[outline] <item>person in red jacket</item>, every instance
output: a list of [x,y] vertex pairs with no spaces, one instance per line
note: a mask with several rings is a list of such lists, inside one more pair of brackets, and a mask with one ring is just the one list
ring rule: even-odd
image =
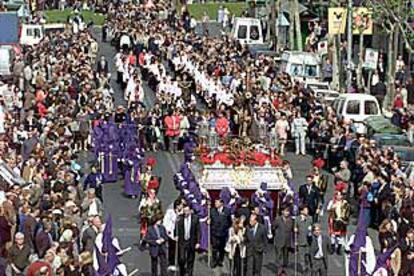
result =
[[180,117],[178,113],[176,112],[170,111],[168,115],[164,118],[164,122],[166,130],[165,133],[167,151],[169,151],[176,152],[178,143],[178,137],[180,133]]
[[226,137],[228,135],[229,131],[229,122],[225,116],[225,114],[226,113],[222,112],[219,114],[219,118],[216,120],[216,124],[215,128],[216,132],[220,138]]
[[393,108],[395,109],[399,109],[404,108],[404,102],[400,94],[397,94],[395,97],[393,104]]

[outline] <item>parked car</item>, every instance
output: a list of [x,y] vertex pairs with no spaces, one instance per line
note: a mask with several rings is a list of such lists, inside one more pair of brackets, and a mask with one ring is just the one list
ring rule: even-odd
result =
[[301,81],[314,80],[319,80],[321,77],[321,60],[318,54],[306,52],[294,51],[286,51],[281,55],[279,70],[290,75],[293,79]]
[[365,94],[350,93],[348,94],[342,94],[335,99],[332,105],[336,112],[336,113],[340,118],[353,121],[357,133],[366,133],[366,128],[363,122],[365,119],[371,116],[382,116],[381,110],[379,104],[377,100],[374,96]]
[[314,94],[316,98],[320,100],[328,103],[332,103],[334,100],[340,96],[340,93],[334,90],[330,87],[329,83],[325,82],[307,81],[309,82],[305,82],[305,88],[307,89]]
[[379,133],[371,136],[370,139],[375,141],[378,147],[383,148],[391,148],[398,154],[401,159],[403,163],[407,164],[410,162],[414,161],[414,145],[410,142],[405,134],[388,134],[384,133],[380,134]]
[[372,116],[367,118],[363,122],[366,128],[366,134],[369,138],[370,137],[375,134],[404,134],[403,130],[399,127],[393,124],[389,119],[382,116]]

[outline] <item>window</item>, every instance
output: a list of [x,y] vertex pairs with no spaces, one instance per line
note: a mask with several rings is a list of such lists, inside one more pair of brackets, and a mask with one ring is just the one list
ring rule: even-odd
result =
[[34,29],[34,38],[40,38],[41,36],[40,29]]
[[240,25],[238,29],[238,31],[237,35],[238,39],[246,39],[247,37],[247,26],[243,25]]
[[301,76],[303,72],[302,73],[303,68],[301,64],[291,64],[290,73],[290,75],[294,77],[297,76]]
[[347,108],[346,110],[347,114],[355,115],[360,114],[360,101],[358,100],[351,100],[347,102]]
[[33,30],[31,28],[27,28],[26,31],[26,35],[30,37],[31,36],[33,36]]
[[258,26],[256,26],[252,25],[251,27],[250,25],[250,39],[254,40],[258,40],[259,38],[259,31]]
[[378,113],[378,108],[376,102],[372,101],[366,101],[364,102],[365,114],[368,115],[377,115]]
[[345,100],[340,100],[339,105],[338,103],[338,107],[337,114],[342,114],[344,106]]
[[317,70],[316,66],[312,65],[306,65],[305,68],[305,76],[308,77],[316,77],[317,75]]

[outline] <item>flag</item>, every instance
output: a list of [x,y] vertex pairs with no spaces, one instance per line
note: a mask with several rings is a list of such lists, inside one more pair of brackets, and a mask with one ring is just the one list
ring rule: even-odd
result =
[[293,211],[294,216],[296,216],[296,218],[299,214],[299,193],[297,192],[294,193],[294,197],[293,204],[294,202]]
[[112,274],[114,272],[117,266],[121,263],[119,258],[117,254],[119,250],[119,249],[115,247],[113,243],[112,226],[112,220],[111,215],[109,215],[105,224],[105,226],[104,230],[102,234],[102,252],[107,254],[107,264]]
[[109,248],[112,244],[113,237],[112,236],[112,220],[111,215],[109,215],[105,224],[105,226],[104,230],[102,234],[102,252],[104,253],[108,253],[109,249]]
[[101,253],[95,244],[95,252],[98,265],[98,270],[95,272],[95,276],[108,276],[112,275],[111,269],[110,268],[108,264],[105,260],[105,258]]
[[359,215],[358,222],[356,230],[354,234],[354,238],[353,242],[350,247],[350,254],[348,272],[349,270],[349,276],[364,276],[368,275],[364,264],[366,263],[366,253],[362,252],[362,248],[365,248],[366,244],[366,239],[368,223],[366,221],[364,215],[363,207],[361,205]]
[[116,268],[121,262],[118,255],[117,254],[119,250],[111,243],[108,249],[108,253],[107,262],[111,272],[114,273],[114,272],[116,269]]
[[386,265],[387,260],[390,258],[394,251],[398,246],[398,243],[392,247],[388,249],[384,252],[378,255],[377,259],[376,260],[376,265],[374,271],[375,272],[379,269],[385,267]]

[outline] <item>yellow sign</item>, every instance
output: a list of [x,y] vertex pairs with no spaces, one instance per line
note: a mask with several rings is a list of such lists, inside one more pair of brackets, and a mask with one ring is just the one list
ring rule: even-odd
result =
[[329,8],[328,13],[329,18],[328,19],[328,30],[329,34],[333,35],[340,34],[344,34],[345,32],[346,26],[347,10],[344,8]]
[[362,35],[360,34],[367,35],[372,35],[373,31],[372,11],[366,8],[354,8],[352,13],[353,19],[353,34]]

